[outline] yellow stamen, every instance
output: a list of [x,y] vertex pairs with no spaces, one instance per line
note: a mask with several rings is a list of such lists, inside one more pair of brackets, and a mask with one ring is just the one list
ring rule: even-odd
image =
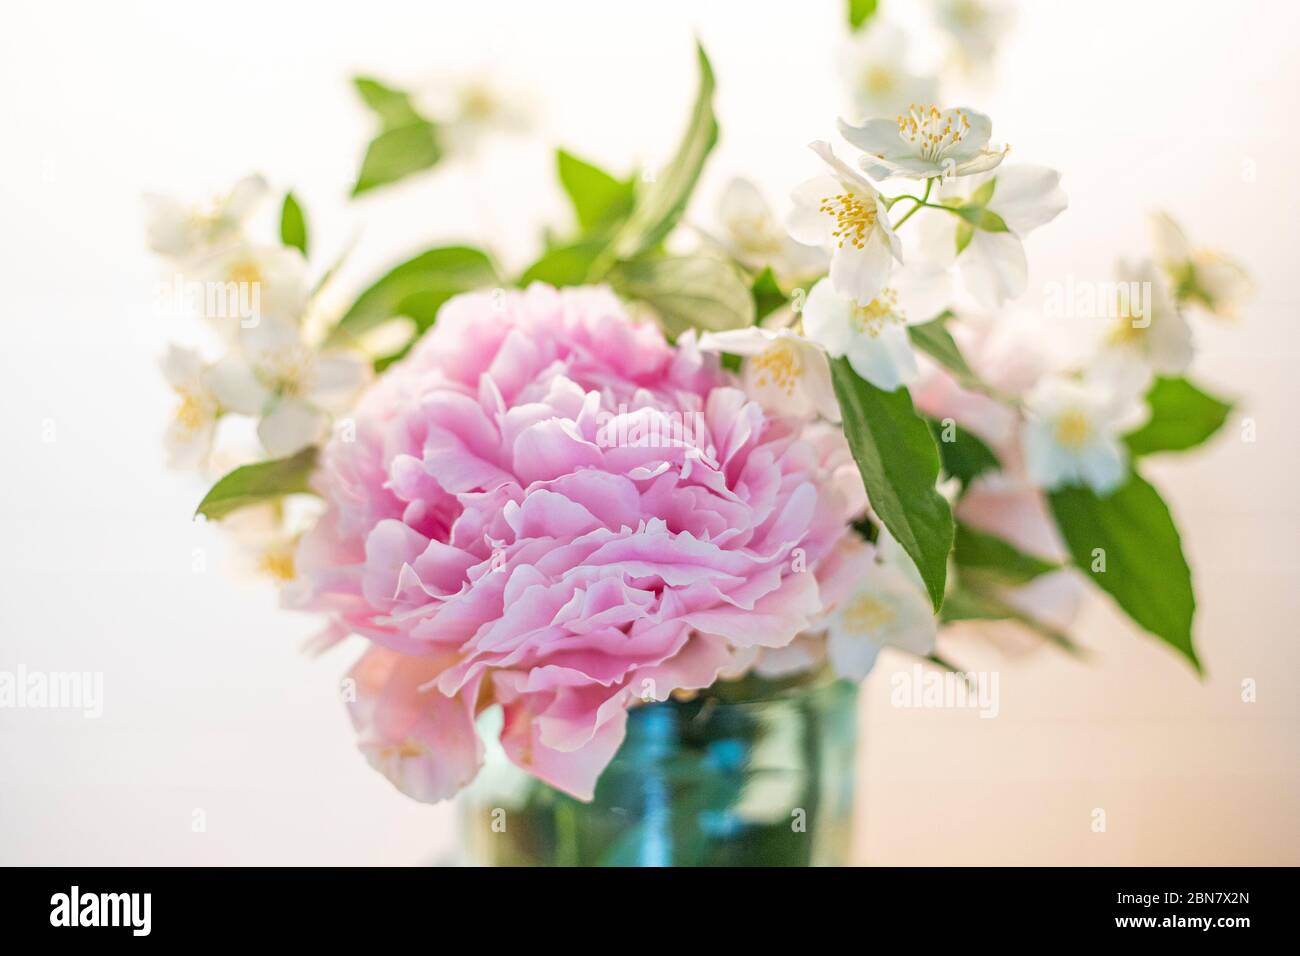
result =
[[176,389],[181,401],[174,414],[175,421],[189,431],[197,431],[202,425],[205,419],[204,408],[204,403],[191,393],[183,389]]
[[242,285],[255,286],[261,284],[263,277],[261,271],[256,263],[246,260],[235,263],[227,271],[229,281]]
[[851,631],[863,635],[870,634],[894,622],[898,618],[895,610],[873,595],[861,595],[845,608],[843,617],[845,623]]
[[271,577],[280,582],[292,581],[296,576],[296,570],[293,552],[265,552],[259,558],[257,566],[258,571]]
[[889,69],[876,65],[867,69],[862,80],[863,87],[872,95],[883,96],[893,91],[896,84],[895,74]]
[[876,226],[877,214],[874,197],[862,196],[847,190],[837,195],[823,198],[818,210],[834,219],[836,227],[832,232],[838,246],[843,248],[846,242],[859,249],[864,247],[868,233]]
[[314,355],[307,346],[296,344],[262,355],[258,360],[256,370],[258,377],[265,386],[283,396],[301,396],[311,391],[315,382],[317,370]]
[[940,111],[936,106],[912,104],[907,114],[897,116],[897,123],[900,137],[907,143],[916,148],[922,158],[931,162],[939,160],[965,139],[971,127],[969,119],[960,109]]
[[1054,431],[1056,442],[1067,449],[1078,450],[1085,446],[1090,440],[1092,433],[1091,425],[1086,415],[1077,409],[1069,409],[1056,419]]
[[1138,317],[1132,316],[1126,311],[1122,311],[1117,321],[1110,331],[1109,339],[1112,344],[1119,345],[1134,345],[1142,341],[1150,326],[1149,322],[1139,324]]
[[794,348],[787,342],[777,342],[752,361],[759,374],[757,385],[764,387],[770,384],[784,391],[788,395],[793,395],[802,371],[802,364]]
[[855,306],[851,320],[858,331],[874,338],[889,324],[900,324],[904,322],[904,316],[897,306],[897,293],[891,289],[885,289],[878,296],[865,306]]

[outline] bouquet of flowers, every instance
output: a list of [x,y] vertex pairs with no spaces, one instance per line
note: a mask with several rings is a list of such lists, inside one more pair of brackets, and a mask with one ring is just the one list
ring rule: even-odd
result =
[[[253,239],[247,221],[271,187],[255,175],[206,208],[151,198],[149,233],[213,333],[211,352],[172,348],[163,369],[180,400],[166,438],[175,464],[220,473],[197,512],[229,529],[282,588],[284,606],[323,616],[317,649],[357,636],[366,646],[343,688],[365,757],[403,792],[423,802],[451,798],[500,757],[542,785],[546,839],[556,840],[592,800],[618,810],[648,800],[647,766],[620,777],[619,762],[649,759],[657,714],[688,708],[687,730],[733,706],[757,706],[864,679],[886,645],[952,670],[936,642],[952,622],[1009,621],[1071,652],[1070,619],[1085,581],[1105,592],[1138,626],[1195,666],[1192,582],[1171,512],[1142,473],[1146,456],[1195,448],[1222,427],[1231,408],[1186,377],[1193,354],[1191,312],[1229,317],[1250,286],[1239,265],[1191,245],[1171,217],[1153,215],[1149,258],[1127,261],[1090,306],[1110,327],[1084,361],[1054,366],[1038,344],[1053,332],[1049,316],[1031,324],[1009,305],[1027,289],[1026,242],[1067,208],[1058,171],[1012,160],[987,115],[973,108],[894,102],[899,95],[934,96],[937,80],[908,73],[891,27],[870,16],[875,4],[850,3],[849,73],[860,81],[838,146],[816,141],[782,218],[744,178],[725,188],[713,228],[683,218],[718,135],[712,66],[700,47],[697,92],[675,155],[652,175],[618,176],[560,149],[558,181],[572,203],[573,229],[548,233],[535,262],[508,272],[483,248],[436,245],[392,267],[338,311],[327,306],[334,267],[315,269],[305,212],[292,192],[281,196],[278,242]],[[506,111],[495,92],[475,88],[442,113],[394,86],[360,77],[355,86],[381,127],[364,157],[353,194],[367,193],[465,152]],[[749,712],[669,781],[727,770],[721,737],[754,740],[763,719]],[[613,812],[581,839],[606,851],[629,827]],[[807,776],[849,775],[826,744]],[[706,834],[710,812],[747,802],[735,792],[696,807]],[[985,38],[959,35],[977,60]]]

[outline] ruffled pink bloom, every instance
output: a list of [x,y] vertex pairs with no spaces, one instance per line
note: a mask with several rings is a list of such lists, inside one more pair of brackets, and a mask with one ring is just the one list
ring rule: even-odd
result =
[[357,633],[375,642],[353,672],[357,697],[350,709],[369,760],[406,793],[429,802],[450,796],[475,775],[483,755],[471,722],[488,705],[504,708],[503,749],[515,763],[556,787],[586,800],[623,739],[628,707],[708,685],[759,649],[785,647],[822,614],[819,571],[845,534],[861,493],[835,475],[844,453],[797,422],[770,417],[686,334],[674,348],[653,325],[633,322],[608,290],[534,287],[524,292],[463,294],[444,305],[434,330],[370,389],[356,412],[354,441],[336,437],[325,448],[318,484],[329,510],[300,546],[293,606],[330,612],[334,632]]

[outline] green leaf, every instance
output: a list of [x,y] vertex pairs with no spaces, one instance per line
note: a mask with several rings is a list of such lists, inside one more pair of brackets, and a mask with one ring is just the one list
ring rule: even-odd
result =
[[992,177],[972,193],[967,203],[968,206],[986,207],[993,197],[996,186],[996,177]]
[[1146,397],[1152,414],[1147,424],[1124,438],[1133,456],[1140,456],[1156,452],[1186,450],[1202,444],[1221,428],[1232,408],[1232,404],[1206,394],[1184,378],[1157,378]]
[[239,467],[230,472],[217,481],[197,507],[195,515],[201,514],[212,520],[219,519],[241,508],[290,494],[312,493],[307,481],[316,463],[317,447],[310,446],[292,456]]
[[960,481],[964,490],[979,475],[1000,470],[1002,464],[985,443],[968,430],[959,426],[951,419],[930,421],[930,426],[941,457],[943,470],[945,474]]
[[945,623],[978,620],[992,621],[1011,620],[1029,628],[1067,652],[1077,656],[1086,656],[1086,652],[1065,633],[1017,609],[999,597],[986,591],[966,586],[964,579],[947,596],[939,618]]
[[425,121],[412,104],[408,94],[369,77],[358,76],[353,78],[353,83],[358,93],[369,108],[375,112],[385,130]]
[[363,292],[344,315],[326,339],[328,345],[338,345],[396,316],[406,316],[414,320],[421,332],[432,325],[442,304],[456,294],[474,289],[500,285],[500,280],[491,259],[482,251],[471,247],[450,246],[431,249],[395,267]]
[[691,328],[714,331],[746,327],[753,324],[755,319],[754,301],[748,284],[737,269],[723,260],[706,256],[649,257],[616,264],[609,276],[610,283],[619,294],[627,298],[643,301],[655,310],[665,331],[674,337]]
[[907,328],[912,345],[924,352],[948,371],[962,388],[980,393],[1006,403],[1006,397],[981,379],[968,364],[951,334],[945,326],[952,317],[952,313],[946,311],[934,319]]
[[848,20],[851,31],[857,31],[877,12],[878,0],[848,0],[847,7]]
[[717,142],[718,126],[712,103],[715,84],[713,71],[703,47],[697,45],[700,76],[697,94],[687,128],[672,160],[640,194],[627,220],[616,235],[612,247],[613,257],[621,259],[635,258],[657,246],[675,226],[686,207],[707,157]]
[[1000,537],[958,523],[954,543],[954,560],[965,576],[970,573],[995,580],[999,583],[1013,586],[1023,584],[1042,574],[1059,569],[1060,565],[1023,552]]
[[913,345],[924,352],[962,381],[967,382],[978,382],[977,377],[962,355],[958,346],[946,328],[946,322],[950,315],[945,314],[926,322],[908,326],[908,333]]
[[927,422],[915,410],[906,388],[887,393],[859,377],[844,357],[831,360],[834,389],[840,405],[845,435],[863,478],[872,508],[917,566],[937,610],[942,605],[949,553],[953,544],[954,524],[948,503],[935,489],[941,461]]
[[762,319],[787,303],[790,299],[781,288],[771,267],[767,267],[754,278],[751,287],[751,293],[754,299],[756,320]]
[[956,244],[956,254],[960,255],[973,239],[975,227],[963,220],[958,222],[955,232]]
[[353,77],[353,83],[362,99],[380,120],[381,131],[369,145],[352,193],[354,197],[371,189],[395,182],[411,174],[434,166],[442,157],[443,151],[438,138],[437,126],[416,110],[408,94],[369,77]]
[[557,246],[548,250],[521,275],[517,284],[525,286],[534,281],[541,281],[557,287],[581,285],[585,283],[594,263],[607,244],[601,239],[589,239],[566,245]]
[[621,180],[560,148],[556,153],[559,178],[573,206],[577,220],[583,232],[588,234],[606,231],[624,219],[632,208],[635,196],[635,180]]
[[426,121],[419,121],[385,130],[370,143],[362,163],[362,167],[352,193],[353,197],[372,189],[395,182],[411,174],[432,167],[442,158],[443,154],[434,124]]
[[969,225],[980,230],[992,232],[1005,232],[1009,230],[1003,219],[996,213],[979,205],[966,204],[956,207],[954,211]]
[[1052,510],[1075,564],[1088,573],[1101,588],[1111,595],[1135,622],[1185,655],[1200,673],[1201,667],[1192,644],[1192,623],[1195,607],[1190,572],[1181,548],[1180,536],[1168,509],[1158,492],[1134,472],[1124,485],[1104,499],[1086,487],[1066,487],[1049,494]]
[[280,234],[282,243],[286,246],[296,248],[306,256],[308,249],[308,232],[304,213],[292,192],[287,192],[282,205],[280,224]]

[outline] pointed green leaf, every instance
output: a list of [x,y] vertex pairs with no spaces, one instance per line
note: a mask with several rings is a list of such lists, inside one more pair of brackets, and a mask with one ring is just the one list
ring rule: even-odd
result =
[[292,456],[239,467],[219,479],[200,503],[195,512],[215,521],[241,508],[271,500],[290,494],[312,493],[308,481],[316,461],[317,449],[313,446],[304,449]]
[[781,288],[771,267],[766,267],[754,279],[751,285],[751,292],[754,299],[756,320],[762,319],[787,303],[790,299]]
[[966,205],[981,207],[986,207],[993,197],[996,186],[996,177],[992,177],[973,192]]
[[1133,456],[1140,456],[1156,452],[1186,450],[1202,444],[1221,428],[1232,409],[1232,404],[1206,394],[1184,378],[1157,378],[1146,397],[1152,414],[1147,424],[1124,438]]
[[962,355],[958,346],[945,326],[950,314],[946,313],[934,319],[907,327],[912,344],[924,352],[962,381],[976,382],[977,377]]
[[411,174],[434,166],[443,156],[436,125],[417,111],[408,94],[369,77],[353,77],[353,83],[362,99],[380,120],[381,131],[369,145],[352,193],[354,197],[371,189],[395,182]]
[[963,490],[979,475],[1000,470],[1001,465],[997,457],[985,443],[968,430],[959,426],[952,420],[932,420],[930,424],[942,460],[943,474],[960,480]]
[[954,529],[950,506],[935,488],[940,468],[940,456],[927,423],[914,409],[910,395],[904,387],[887,393],[859,377],[845,358],[831,359],[833,385],[840,405],[845,436],[862,475],[872,508],[917,566],[936,610],[942,605],[948,557],[953,541]]
[[518,285],[525,286],[534,281],[541,281],[557,287],[584,285],[593,265],[605,247],[605,240],[597,238],[584,240],[551,248],[525,270],[518,280]]
[[560,148],[556,153],[559,179],[573,206],[578,223],[584,233],[595,233],[607,231],[627,216],[632,207],[635,196],[635,180],[621,180]]
[[707,256],[686,256],[682,257],[650,257],[617,264],[609,276],[610,282],[617,292],[627,298],[643,301],[655,310],[666,333],[674,337],[691,328],[712,332],[745,327],[754,324],[754,304],[749,285],[736,268],[725,261]]
[[1201,667],[1192,644],[1192,624],[1195,607],[1190,571],[1182,552],[1180,537],[1169,510],[1157,491],[1134,472],[1124,485],[1104,498],[1085,487],[1066,487],[1049,494],[1052,511],[1076,565],[1090,575],[1135,622],[1185,655],[1200,673]]
[[956,248],[956,254],[960,255],[970,243],[974,237],[975,227],[963,220],[958,222],[955,232]]
[[281,212],[280,227],[281,242],[286,246],[296,248],[306,256],[308,251],[308,232],[304,213],[292,192],[287,192],[284,198]]
[[877,12],[878,0],[847,0],[847,12],[848,20],[851,31],[857,31]]
[[1004,220],[996,213],[982,206],[969,204],[956,207],[955,212],[967,223],[973,227],[984,231],[995,232],[1007,232],[1008,228]]
[[358,93],[366,104],[379,118],[383,129],[390,129],[415,123],[425,121],[412,104],[408,94],[369,77],[358,76],[353,78],[353,83]]
[[696,98],[687,127],[674,157],[641,192],[629,217],[615,238],[612,248],[613,257],[624,259],[634,258],[657,246],[675,226],[686,207],[705,162],[718,139],[718,126],[712,103],[715,84],[713,71],[703,47],[697,46],[700,79]]
[[443,154],[434,125],[423,120],[386,130],[371,142],[364,157],[357,181],[352,192],[353,197],[375,188],[396,182],[411,174],[432,167],[441,159]]
[[1010,620],[1029,628],[1067,652],[1077,656],[1086,656],[1086,651],[1062,631],[1025,613],[1014,607],[1001,598],[987,591],[967,586],[964,580],[949,592],[939,617],[946,623],[965,621],[995,621]]
[[361,294],[325,340],[328,345],[339,345],[397,316],[406,316],[414,320],[421,332],[433,324],[437,311],[446,300],[461,292],[500,285],[500,280],[491,259],[482,251],[471,247],[449,246],[431,249],[393,268]]
[[958,523],[954,543],[954,559],[964,577],[972,573],[1008,585],[1023,584],[1042,574],[1059,569],[1061,565],[1026,553],[998,536]]

